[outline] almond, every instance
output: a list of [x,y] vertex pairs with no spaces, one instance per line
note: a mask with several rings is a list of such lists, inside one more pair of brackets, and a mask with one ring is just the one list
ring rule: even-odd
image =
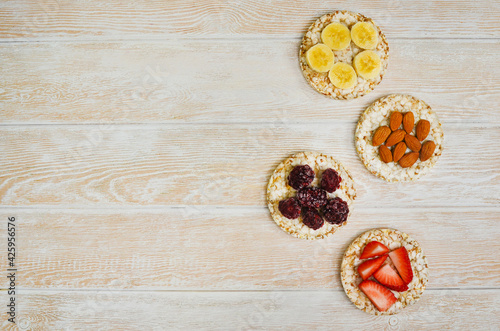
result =
[[419,157],[419,153],[413,152],[411,152],[406,154],[399,160],[399,164],[402,168],[406,168],[411,166],[416,162]]
[[390,118],[390,124],[389,126],[392,131],[398,130],[403,120],[403,116],[401,112],[396,111],[394,112],[393,112]]
[[404,138],[404,140],[406,143],[407,147],[413,151],[414,152],[419,152],[422,146],[419,140],[415,137],[408,134],[406,134]]
[[411,111],[406,113],[405,114],[403,118],[403,127],[404,129],[407,133],[411,133],[413,131],[414,125],[414,116],[412,112]]
[[425,161],[429,159],[434,153],[436,146],[434,142],[432,141],[426,141],[422,146],[422,148],[420,152],[420,157],[421,161]]
[[393,151],[393,158],[394,162],[398,162],[404,154],[406,151],[407,147],[405,143],[406,142],[399,142],[395,147]]
[[390,147],[402,141],[403,141],[405,134],[404,130],[403,130],[400,129],[395,131],[390,134],[386,141],[386,146],[389,147]]
[[423,141],[428,135],[430,131],[430,122],[426,120],[420,120],[417,125],[416,128],[416,135],[419,141]]
[[386,163],[392,162],[393,158],[392,157],[391,151],[384,145],[381,145],[379,149],[379,154],[382,161]]
[[378,146],[385,142],[387,138],[391,133],[391,130],[386,126],[382,126],[378,128],[374,134],[372,140],[372,145],[374,146]]

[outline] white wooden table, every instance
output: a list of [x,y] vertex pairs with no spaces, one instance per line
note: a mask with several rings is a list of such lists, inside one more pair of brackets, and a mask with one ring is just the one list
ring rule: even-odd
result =
[[[437,329],[498,330],[500,326],[500,205],[500,67],[500,7],[498,1],[423,1],[318,1],[243,1],[209,0],[188,1],[13,0],[0,2],[0,103],[1,295],[2,329],[41,330],[282,329]],[[297,57],[300,38],[311,22],[322,14],[343,8],[370,16],[383,28],[390,45],[389,69],[382,83],[369,95],[349,102],[332,101],[311,89],[301,75]],[[274,167],[291,153],[310,149],[333,155],[351,170],[359,188],[354,213],[347,227],[329,239],[315,242],[296,239],[283,232],[271,219],[265,203],[265,187]],[[410,93],[430,104],[443,122],[446,150],[431,174],[412,184],[389,184],[368,173],[354,152],[353,133],[359,115],[372,101],[390,93]],[[374,317],[356,309],[343,292],[338,273],[343,250],[360,232],[377,227],[397,228],[417,238],[428,256],[431,278],[423,298],[416,305],[393,317]],[[6,320],[7,288],[7,216],[17,221],[17,327]]]

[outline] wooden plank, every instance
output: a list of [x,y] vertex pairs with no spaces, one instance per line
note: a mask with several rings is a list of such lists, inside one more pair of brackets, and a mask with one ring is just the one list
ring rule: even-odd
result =
[[[311,330],[333,328],[337,330],[351,330],[355,324],[356,329],[419,330],[437,329],[444,330],[497,330],[500,326],[497,318],[500,313],[499,306],[493,303],[500,301],[500,290],[479,291],[461,290],[427,290],[419,302],[396,315],[376,317],[355,308],[342,291],[242,292],[125,292],[99,291],[72,292],[58,291],[23,291],[19,296],[20,315],[18,324],[20,329],[41,330],[55,329],[60,330],[88,329],[103,330],[157,330],[174,329],[249,330],[253,329],[292,330]],[[2,330],[15,330],[6,320],[2,325]]]
[[472,123],[500,123],[497,97],[500,92],[500,69],[494,64],[500,51],[500,44],[495,41],[417,40],[410,43],[406,40],[391,41],[391,54],[389,70],[383,82],[371,94],[353,101],[334,101],[318,93],[307,84],[299,69],[297,57],[298,41],[226,40],[184,40],[159,42],[75,43],[0,44],[0,60],[2,64],[2,81],[0,85],[0,122],[12,124],[35,123],[134,123],[253,122],[356,121],[363,110],[372,102],[382,96],[393,93],[410,93],[424,100],[434,108],[444,122],[458,122],[464,125]]
[[[498,209],[468,208],[433,209],[373,208],[357,206],[348,225],[334,236],[322,241],[299,240],[282,231],[272,220],[267,208],[239,208],[227,209],[194,207],[127,210],[86,210],[2,209],[2,217],[17,217],[18,288],[73,289],[92,288],[160,290],[170,289],[183,290],[213,290],[342,289],[339,274],[343,252],[356,237],[371,228],[396,228],[408,233],[421,244],[428,258],[430,269],[429,288],[487,288],[500,287],[500,262],[492,252],[500,250],[498,221],[500,214]],[[0,266],[5,271],[7,259],[1,259]],[[2,230],[0,239],[5,242],[6,233]],[[7,279],[2,277],[1,286],[7,285]]]
[[276,166],[289,155],[302,150],[316,150],[335,156],[348,167],[357,183],[359,202],[365,206],[394,207],[498,206],[500,193],[500,147],[492,142],[500,140],[500,130],[496,127],[467,127],[445,124],[445,150],[436,167],[416,183],[390,184],[370,174],[359,160],[353,145],[354,123],[290,124],[284,123],[279,125],[269,124],[207,125],[39,126],[5,126],[0,129],[0,151],[2,155],[0,166],[0,201],[5,206],[59,206],[63,207],[160,206],[199,205],[264,206],[267,183]]
[[25,0],[2,1],[0,9],[0,37],[5,40],[107,39],[142,38],[166,38],[184,36],[219,37],[259,37],[265,36],[282,37],[299,37],[312,21],[323,14],[339,9],[345,9],[360,12],[371,17],[382,26],[389,38],[498,38],[500,33],[498,23],[500,8],[497,1],[472,1],[462,0],[429,2],[425,0],[403,1],[364,0],[356,1],[355,5],[347,1],[337,1],[303,0],[291,2],[283,1],[218,1],[214,0],[192,1],[136,1],[132,3],[125,3],[118,1],[93,1]]

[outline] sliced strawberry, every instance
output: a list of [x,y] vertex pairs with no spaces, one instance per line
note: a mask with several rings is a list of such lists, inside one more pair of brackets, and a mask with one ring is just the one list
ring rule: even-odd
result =
[[368,279],[376,270],[378,270],[387,258],[387,255],[377,258],[365,261],[360,265],[358,267],[358,272],[362,278],[364,280]]
[[408,286],[406,285],[398,274],[389,264],[385,264],[373,274],[373,277],[380,283],[388,288],[396,291],[401,292],[408,290]]
[[389,250],[386,246],[381,243],[377,241],[372,241],[366,245],[360,257],[360,259],[365,259],[383,255],[389,252]]
[[365,294],[376,307],[381,312],[385,311],[391,307],[397,300],[392,292],[381,285],[373,281],[369,280],[364,280],[366,281],[361,282],[359,286],[360,290]]
[[390,258],[397,270],[403,281],[406,285],[412,281],[413,277],[413,273],[410,260],[408,256],[408,253],[405,247],[401,247],[389,253]]

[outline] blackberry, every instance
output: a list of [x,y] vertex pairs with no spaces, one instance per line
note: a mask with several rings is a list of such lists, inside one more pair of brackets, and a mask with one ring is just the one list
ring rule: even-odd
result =
[[288,178],[288,182],[291,187],[297,190],[306,187],[314,180],[315,174],[311,167],[307,165],[298,165],[291,171]]
[[323,172],[321,180],[321,188],[330,193],[332,193],[338,189],[342,180],[341,178],[336,171],[330,168],[328,168]]
[[304,207],[317,208],[324,206],[327,202],[327,192],[321,189],[314,187],[307,187],[302,189],[297,192],[297,199],[300,205]]
[[333,199],[329,199],[322,209],[323,216],[326,221],[332,224],[340,224],[344,223],[347,219],[348,214],[349,210],[347,203],[340,198],[337,197]]
[[295,219],[299,217],[300,216],[301,208],[296,198],[288,198],[290,199],[283,200],[279,202],[278,210],[281,212],[283,216],[289,219]]
[[301,215],[303,223],[310,228],[314,230],[316,230],[322,227],[324,223],[323,219],[317,210],[313,208],[304,207],[302,210]]

